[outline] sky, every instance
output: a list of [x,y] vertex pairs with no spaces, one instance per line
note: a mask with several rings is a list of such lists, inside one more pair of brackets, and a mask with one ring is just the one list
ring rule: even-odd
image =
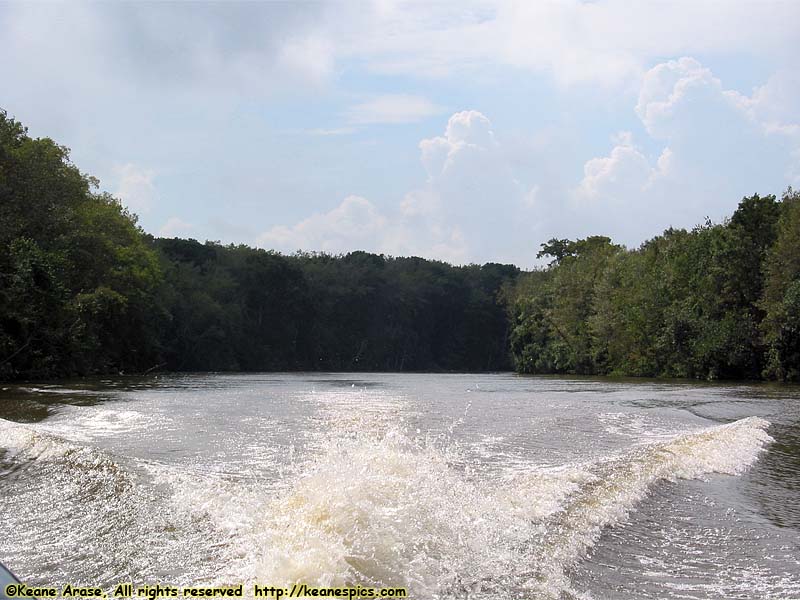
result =
[[584,2],[413,2],[352,0],[348,2],[94,3],[0,2],[0,108],[25,124],[33,137],[49,137],[70,148],[73,162],[137,215],[144,230],[155,235],[244,244],[290,253],[299,250],[335,253],[363,250],[397,256],[416,255],[455,263],[511,262],[526,268],[536,266],[538,246],[549,239],[606,235],[632,249],[668,228],[723,221],[746,195],[780,194],[789,186],[800,187],[800,1]]

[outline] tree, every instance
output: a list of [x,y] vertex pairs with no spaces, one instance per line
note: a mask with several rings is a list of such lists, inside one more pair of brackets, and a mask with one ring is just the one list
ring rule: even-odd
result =
[[84,175],[70,162],[68,150],[49,139],[31,139],[22,126],[0,110],[0,377],[47,377],[144,368],[156,359],[158,341],[154,295],[162,280],[156,255],[148,246],[136,220],[112,197],[94,192],[96,180]]
[[788,380],[800,380],[800,342],[798,309],[800,297],[800,193],[790,189],[783,196],[775,243],[769,250],[764,270],[766,276],[762,300],[760,306],[766,313],[762,327],[768,351],[767,362],[764,372],[766,377]]

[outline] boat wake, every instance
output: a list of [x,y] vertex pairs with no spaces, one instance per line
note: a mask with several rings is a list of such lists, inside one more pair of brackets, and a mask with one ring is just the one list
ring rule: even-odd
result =
[[599,540],[605,528],[620,525],[658,482],[703,478],[713,474],[738,475],[748,468],[771,440],[767,421],[755,417],[670,436],[591,461],[546,468],[517,469],[505,474],[489,474],[464,459],[456,446],[417,438],[396,425],[372,429],[357,421],[347,428],[331,427],[292,477],[280,482],[232,479],[159,463],[135,463],[28,425],[0,421],[0,485],[29,489],[29,495],[14,501],[3,491],[3,514],[13,514],[14,525],[30,537],[0,545],[2,553],[23,552],[27,543],[62,540],[48,549],[52,564],[75,558],[67,549],[83,543],[83,555],[97,557],[102,573],[93,580],[113,583],[123,578],[172,577],[175,582],[290,584],[297,582],[315,586],[402,586],[415,598],[549,598],[578,597],[570,585],[569,572]]

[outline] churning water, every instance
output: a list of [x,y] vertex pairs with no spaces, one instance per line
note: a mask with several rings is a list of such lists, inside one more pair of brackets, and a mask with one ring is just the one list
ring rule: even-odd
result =
[[510,375],[304,374],[177,375],[145,380],[119,379],[69,385],[10,386],[0,391],[0,558],[30,585],[74,584],[111,586],[117,583],[195,585],[307,583],[318,586],[402,586],[417,599],[592,598],[800,598],[800,390],[791,387],[531,378]]

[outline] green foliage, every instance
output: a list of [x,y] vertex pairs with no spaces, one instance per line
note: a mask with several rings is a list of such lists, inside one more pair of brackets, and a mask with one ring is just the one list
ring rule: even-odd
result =
[[541,249],[536,256],[537,258],[550,257],[554,258],[550,263],[551,266],[557,263],[567,256],[573,255],[573,249],[572,251],[573,242],[567,239],[563,239],[551,238],[548,242],[541,244]]
[[252,248],[174,239],[154,241],[163,257],[173,293],[169,300],[171,319],[166,359],[169,368],[185,370],[233,369],[254,370],[502,370],[510,366],[507,348],[507,323],[504,310],[497,300],[500,290],[519,275],[515,266],[490,264],[459,267],[417,258],[393,258],[358,251],[337,257],[324,254],[301,254],[289,257]]
[[69,162],[68,150],[47,139],[31,139],[20,124],[0,111],[0,378],[50,377],[141,368],[155,359],[157,352],[155,290],[163,282],[156,253],[148,245],[134,218],[110,196],[93,192],[94,180],[83,175]]
[[[514,324],[511,341],[514,360],[518,370],[530,373],[554,372],[559,373],[590,373],[595,371],[590,340],[590,319],[596,291],[596,282],[603,273],[609,260],[621,250],[606,237],[594,236],[580,240],[551,240],[543,245],[539,256],[555,256],[546,277],[535,272],[527,276],[524,286],[529,293],[520,293],[512,309]],[[534,282],[539,279],[538,287]]]
[[800,381],[800,193],[790,189],[784,194],[775,242],[768,251],[764,267],[765,281],[763,297],[760,307],[765,313],[765,317],[761,325],[768,351],[764,375],[770,378]]
[[800,196],[790,190],[779,203],[774,196],[744,198],[729,221],[719,225],[707,223],[690,231],[672,229],[629,252],[600,237],[574,241],[553,239],[543,245],[539,256],[555,257],[546,270],[523,275],[507,298],[513,324],[511,352],[517,369],[525,373],[576,373],[705,378],[759,378],[797,379],[800,354],[795,283],[800,277]]

